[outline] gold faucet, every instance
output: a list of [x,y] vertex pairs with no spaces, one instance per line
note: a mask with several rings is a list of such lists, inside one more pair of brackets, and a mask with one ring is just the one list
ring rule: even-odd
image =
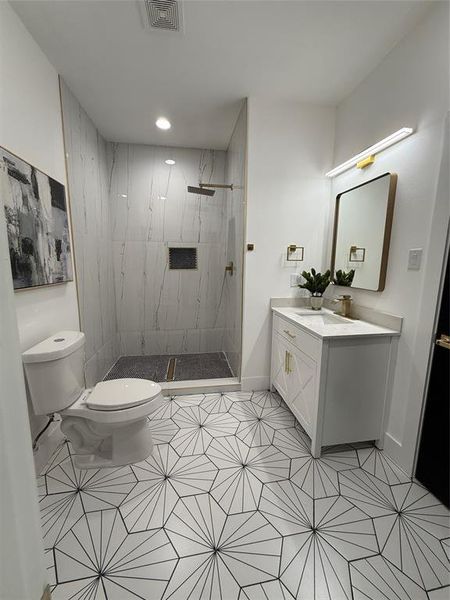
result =
[[340,309],[334,312],[339,315],[343,317],[350,318],[351,310],[352,297],[349,295],[341,295],[333,300],[334,303],[341,303]]

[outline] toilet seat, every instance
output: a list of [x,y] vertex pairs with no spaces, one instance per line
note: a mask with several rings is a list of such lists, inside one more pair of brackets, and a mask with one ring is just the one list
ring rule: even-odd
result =
[[98,383],[87,398],[86,403],[87,407],[94,410],[102,410],[106,411],[117,410],[138,406],[150,401],[158,395],[161,391],[161,387],[153,381],[143,379],[131,378],[124,378],[105,381]]
[[[149,416],[159,408],[164,402],[160,386],[156,383],[149,380],[128,379],[126,380],[111,380],[98,383],[94,388],[84,390],[74,403],[59,413],[64,417],[76,416],[100,423],[126,423]],[[127,389],[122,382],[131,382],[129,381],[141,383],[129,385]],[[105,390],[110,390],[110,395]],[[122,388],[123,394],[119,393]],[[94,396],[93,401],[90,400]]]

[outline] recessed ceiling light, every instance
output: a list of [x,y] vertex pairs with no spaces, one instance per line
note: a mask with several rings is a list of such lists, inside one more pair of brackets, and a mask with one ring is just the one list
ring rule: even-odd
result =
[[165,163],[168,165],[172,165],[171,166],[176,164],[176,162],[172,159],[167,159],[166,161],[165,159]]
[[122,199],[123,198],[127,198],[127,194],[121,194]]
[[163,130],[167,130],[171,128],[171,124],[168,119],[165,118],[165,117],[161,117],[157,119],[155,124],[156,124],[157,127]]
[[165,196],[161,196],[161,195],[157,197],[161,200],[165,200],[168,198]]

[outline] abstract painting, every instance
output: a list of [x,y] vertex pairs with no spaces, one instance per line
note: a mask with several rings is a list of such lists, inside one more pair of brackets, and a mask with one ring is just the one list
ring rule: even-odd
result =
[[64,186],[26,162],[0,147],[0,200],[4,203],[10,257],[14,289],[20,289],[66,282],[73,280],[68,213]]

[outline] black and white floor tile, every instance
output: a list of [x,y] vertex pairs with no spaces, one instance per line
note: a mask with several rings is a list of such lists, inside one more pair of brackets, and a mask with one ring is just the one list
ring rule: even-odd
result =
[[450,532],[448,511],[425,489],[408,478],[383,452],[371,446],[358,445],[326,448],[318,460],[310,455],[308,438],[279,396],[270,392],[172,396],[152,417],[149,424],[155,444],[153,455],[140,463],[120,468],[81,470],[74,467],[70,443],[60,445],[37,480],[49,580],[54,600],[449,600],[450,594]]

